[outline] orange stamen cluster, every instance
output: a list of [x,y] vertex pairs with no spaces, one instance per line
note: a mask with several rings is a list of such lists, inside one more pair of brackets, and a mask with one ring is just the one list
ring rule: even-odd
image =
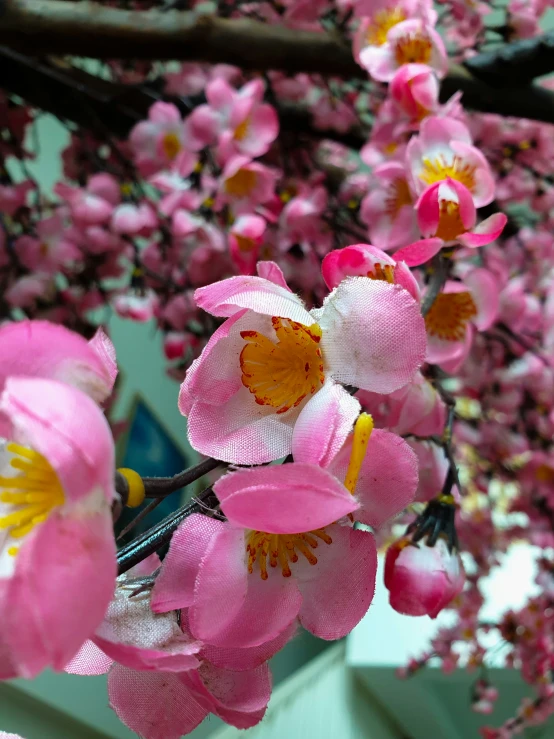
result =
[[225,181],[225,189],[226,193],[238,198],[245,198],[254,190],[257,184],[257,175],[254,171],[246,169],[240,169]]
[[443,293],[437,296],[425,318],[427,332],[431,335],[447,341],[462,341],[465,336],[466,326],[469,320],[477,315],[477,309],[470,292],[460,292],[458,293]]
[[430,39],[425,33],[416,31],[408,33],[397,40],[394,50],[395,59],[398,66],[411,63],[429,64],[432,53],[432,45]]
[[320,346],[321,330],[317,324],[307,326],[290,320],[272,317],[272,323],[277,339],[277,343],[256,331],[241,331],[241,337],[247,342],[240,355],[240,364],[242,372],[242,383],[255,397],[256,403],[273,407],[279,415],[300,404],[304,398],[316,392],[324,381],[323,362]]
[[475,167],[466,162],[459,156],[455,155],[449,164],[443,154],[433,159],[426,157],[423,160],[423,170],[418,177],[426,184],[429,185],[450,178],[459,182],[465,186],[468,190],[473,191],[475,187]]
[[269,577],[267,567],[268,563],[273,568],[280,566],[283,577],[291,577],[290,563],[297,563],[299,553],[313,566],[318,560],[311,550],[318,548],[318,539],[329,545],[333,539],[321,528],[309,532],[297,534],[271,534],[254,530],[247,535],[248,571],[252,574],[256,563],[259,567],[261,578],[266,581]]
[[440,200],[439,221],[436,232],[436,236],[446,241],[450,241],[455,240],[458,236],[466,231],[461,219],[459,204],[453,201],[447,200]]
[[396,283],[395,282],[394,275],[394,266],[390,265],[383,265],[376,263],[372,271],[367,271],[367,277],[374,280],[379,280],[388,282],[392,284]]
[[176,133],[169,132],[164,135],[162,142],[162,147],[166,156],[169,160],[173,160],[178,155],[182,148],[180,140]]

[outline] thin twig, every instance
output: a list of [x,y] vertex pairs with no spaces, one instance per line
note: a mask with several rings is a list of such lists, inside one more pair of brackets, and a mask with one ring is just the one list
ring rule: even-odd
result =
[[424,300],[423,300],[421,312],[424,317],[427,315],[436,299],[440,293],[447,279],[447,262],[439,253],[434,262],[435,270],[432,275]]
[[172,477],[144,477],[143,481],[145,488],[145,493],[146,497],[164,497],[194,482],[216,468],[225,464],[218,460],[212,458],[208,458],[193,467],[183,471]]

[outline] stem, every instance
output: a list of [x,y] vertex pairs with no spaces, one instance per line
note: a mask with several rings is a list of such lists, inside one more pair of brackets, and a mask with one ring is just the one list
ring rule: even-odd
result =
[[215,497],[212,488],[208,487],[201,494],[173,513],[168,516],[155,526],[127,545],[120,550],[117,557],[118,567],[118,575],[124,574],[141,561],[145,559],[170,541],[173,534],[178,527],[186,518],[194,513],[205,511],[209,501],[215,502]]
[[183,471],[172,477],[143,477],[146,497],[164,497],[186,486],[199,479],[211,471],[224,464],[223,462],[212,458],[209,458],[192,467]]
[[446,281],[447,276],[446,261],[439,253],[435,261],[435,270],[431,278],[428,289],[422,304],[422,308],[421,312],[424,317],[428,314],[434,302],[440,293]]

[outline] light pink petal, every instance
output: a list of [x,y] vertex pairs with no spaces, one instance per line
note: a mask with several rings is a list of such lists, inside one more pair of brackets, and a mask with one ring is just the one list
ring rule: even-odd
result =
[[220,501],[222,510],[231,523],[249,529],[278,534],[300,533],[323,527],[356,510],[357,504],[346,488],[331,474],[315,465],[298,462],[241,470],[227,474],[215,483],[214,490]]
[[113,664],[114,660],[106,655],[92,640],[86,640],[75,656],[65,665],[64,670],[66,673],[84,676],[89,676],[106,674]]
[[329,252],[323,259],[322,268],[322,276],[327,286],[330,290],[339,285],[342,280],[350,276],[364,276],[373,271],[376,263],[394,266],[396,261],[380,249],[368,244],[356,244]]
[[67,500],[76,501],[85,498],[92,490],[99,489],[109,503],[115,495],[114,484],[115,455],[113,439],[106,419],[99,407],[86,395],[73,387],[51,380],[11,377],[6,382],[4,391],[0,397],[0,409],[8,420],[8,439],[30,447],[44,456],[55,470],[62,484]]
[[[376,428],[372,433],[356,486],[355,495],[361,505],[355,515],[356,520],[377,528],[402,511],[413,501],[418,483],[418,468],[417,457],[406,441],[396,434]],[[331,470],[340,480],[345,477],[352,449],[352,438],[346,444],[331,465]]]
[[435,235],[439,224],[440,213],[439,190],[442,182],[437,182],[430,185],[422,194],[418,200],[416,205],[418,225],[423,235],[426,239]]
[[394,272],[394,278],[396,283],[408,291],[417,302],[419,302],[421,298],[420,289],[417,281],[407,265],[404,261],[399,261],[396,266]]
[[291,291],[287,284],[283,273],[279,265],[272,261],[259,261],[257,264],[257,272],[259,277],[272,282],[290,292]]
[[145,739],[179,739],[182,735],[190,733],[210,712],[200,705],[182,681],[178,675],[160,672],[138,672],[115,664],[108,678],[108,693],[110,705],[124,724]]
[[209,541],[196,579],[193,604],[189,610],[189,621],[192,634],[197,638],[207,642],[214,643],[213,639],[234,619],[244,603],[247,589],[246,544],[244,531],[227,524]]
[[465,185],[458,181],[451,178],[446,179],[447,186],[442,186],[451,188],[455,192],[459,207],[460,218],[465,229],[469,230],[475,225],[476,219],[476,210],[472,194]]
[[211,636],[209,640],[212,645],[233,648],[248,648],[261,646],[277,638],[291,628],[291,624],[296,621],[302,601],[302,597],[298,588],[294,571],[292,577],[284,577],[278,565],[275,569],[268,567],[268,580],[262,580],[257,564],[251,573],[247,573],[247,593],[241,608],[224,630]]
[[292,408],[285,413],[277,415],[273,407],[258,405],[246,387],[242,387],[230,400],[221,406],[200,402],[195,403],[188,417],[188,427],[189,441],[198,452],[228,462],[240,464],[262,464],[285,456],[290,453],[294,423],[299,414],[299,408]]
[[110,381],[112,390],[118,372],[115,348],[111,340],[102,327],[99,327],[92,339],[88,342],[90,347],[96,352],[105,369],[106,374]]
[[411,267],[418,266],[427,262],[440,251],[445,242],[439,238],[428,238],[413,243],[398,250],[395,254],[395,259],[401,260],[405,262],[407,266]]
[[202,651],[202,656],[215,666],[235,671],[249,670],[259,666],[271,658],[285,646],[295,635],[297,628],[297,624],[294,620],[283,632],[273,639],[258,646],[249,648],[217,647],[205,645]]
[[499,293],[499,288],[497,280],[491,272],[483,268],[477,268],[472,270],[465,276],[464,281],[467,286],[470,290],[478,312],[476,317],[472,319],[473,324],[481,331],[486,330],[491,327],[496,320],[498,316],[500,302]]
[[197,289],[195,293],[195,301],[199,307],[216,316],[228,317],[245,308],[264,315],[288,318],[306,325],[311,325],[313,320],[298,297],[288,290],[273,282],[256,276],[240,276],[229,278],[205,287]]
[[48,666],[61,671],[101,622],[114,590],[116,571],[115,545],[110,516],[100,514],[84,515],[78,518],[53,514],[25,542],[17,555],[15,571],[8,584],[5,602],[1,605],[0,616],[1,627],[9,636],[9,643],[21,676],[31,678]]
[[495,182],[488,162],[480,150],[475,147],[460,141],[451,141],[451,149],[466,163],[471,167],[475,167],[475,183],[472,189],[473,200],[476,208],[482,207],[491,203],[494,198],[495,192]]
[[322,467],[326,467],[341,448],[352,429],[354,423],[361,410],[359,402],[341,386],[331,381],[327,381],[318,393],[317,392],[303,408],[294,427],[292,442],[292,452],[297,462],[306,462]]
[[328,374],[341,383],[374,392],[389,393],[408,383],[424,359],[426,341],[424,324],[418,304],[407,291],[396,285],[364,278],[351,278],[342,283],[326,298],[319,320],[323,333],[321,344]]
[[457,239],[463,245],[470,248],[474,248],[489,244],[500,236],[507,222],[507,216],[502,213],[495,213],[483,221],[471,232],[460,235]]
[[434,364],[441,364],[447,361],[456,360],[464,354],[464,345],[467,340],[469,328],[467,327],[464,341],[451,341],[439,338],[439,336],[429,335],[427,345],[427,354],[426,358],[429,363]]
[[224,529],[224,522],[198,514],[193,514],[180,525],[172,537],[168,553],[164,559],[163,564],[152,591],[151,604],[152,610],[157,613],[186,608],[194,602],[194,587],[197,575],[209,543],[214,536]]
[[0,391],[9,375],[40,377],[54,379],[70,384],[82,390],[98,402],[102,402],[110,394],[113,383],[112,371],[98,354],[96,347],[79,335],[60,325],[42,321],[24,321],[6,324],[0,330]]
[[301,624],[310,632],[322,639],[333,640],[346,636],[359,622],[368,610],[374,595],[377,566],[377,552],[374,537],[367,532],[336,524],[325,531],[332,539],[332,543],[328,545],[321,541],[314,552],[318,560],[316,565],[302,567],[304,577],[296,575],[303,600],[299,616]]
[[233,396],[242,385],[240,378],[240,361],[235,356],[235,367],[232,362],[231,349],[223,342],[230,337],[234,342],[238,342],[241,328],[241,324],[235,326],[248,312],[244,310],[237,313],[222,324],[212,335],[203,350],[201,356],[194,361],[188,370],[180,389],[178,404],[179,410],[183,415],[188,416],[196,399],[200,399],[220,405]]

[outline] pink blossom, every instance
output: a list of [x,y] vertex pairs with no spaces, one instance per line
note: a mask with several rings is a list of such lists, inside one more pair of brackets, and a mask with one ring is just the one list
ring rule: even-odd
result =
[[355,40],[354,52],[356,60],[374,79],[389,83],[394,77],[398,69],[407,64],[419,64],[429,66],[440,79],[445,76],[448,66],[446,51],[441,37],[431,26],[421,19],[413,18],[397,23],[387,32],[385,42],[381,44],[376,43],[368,20],[362,21]]
[[37,237],[26,235],[19,237],[14,245],[15,251],[19,260],[30,270],[51,274],[55,273],[80,257],[81,253],[77,246],[67,239],[61,214],[57,212],[52,216],[39,222],[36,227]]
[[396,258],[403,259],[410,266],[416,266],[424,263],[438,253],[442,247],[459,243],[470,248],[476,248],[490,243],[499,237],[507,221],[507,216],[502,213],[493,214],[476,226],[477,216],[471,192],[460,182],[448,177],[443,181],[432,184],[423,193],[416,204],[419,228],[425,238],[402,248],[395,254]]
[[361,203],[360,215],[362,219],[368,226],[371,241],[378,247],[382,249],[392,249],[406,245],[416,239],[419,235],[416,218],[415,203],[408,184],[405,167],[399,162],[388,162],[375,168],[374,173],[377,179],[373,188]]
[[257,205],[268,202],[273,197],[277,173],[261,163],[253,162],[245,156],[235,156],[227,161],[220,179],[217,201],[218,208],[227,202],[234,213],[238,215],[244,213],[252,212]]
[[206,89],[207,104],[199,106],[191,113],[186,122],[187,128],[195,142],[197,148],[218,142],[218,157],[222,165],[231,157],[238,154],[251,158],[258,157],[266,153],[278,134],[279,126],[276,111],[270,104],[263,103],[264,85],[260,79],[253,80],[237,91],[230,86],[225,79],[215,78],[208,85]]
[[420,298],[419,287],[414,277],[404,262],[394,259],[379,249],[369,244],[357,244],[333,251],[326,255],[322,264],[322,274],[326,284],[330,290],[336,287],[346,278],[350,276],[365,276],[375,280],[380,280],[399,285],[408,291],[417,302]]
[[109,174],[103,173],[90,176],[85,189],[75,188],[61,182],[57,183],[54,187],[54,192],[68,204],[72,215],[76,222],[83,226],[103,224],[109,221],[115,206],[119,204],[121,198],[119,185],[116,179]]
[[156,172],[169,166],[186,147],[185,129],[179,111],[172,103],[156,102],[149,110],[148,119],[137,124],[131,132],[129,140],[134,152],[136,165],[143,176],[148,177]]
[[136,236],[140,236],[149,237],[158,226],[158,220],[152,206],[145,202],[138,205],[130,203],[124,203],[117,206],[112,214],[110,226],[115,233]]
[[29,192],[35,189],[36,185],[32,180],[27,179],[20,183],[12,185],[0,185],[0,211],[10,216],[14,215],[18,209],[26,205]]
[[388,590],[391,607],[403,614],[415,616],[430,615],[433,619],[449,604],[456,595],[462,591],[465,581],[465,575],[459,554],[450,552],[447,543],[441,538],[433,547],[422,543],[414,544],[406,537],[391,545],[387,551],[385,566],[385,584]]
[[[67,385],[44,378],[7,378],[0,400],[0,406],[4,419],[3,475],[1,483],[0,613],[1,632],[0,647],[2,677],[32,677],[48,666],[60,670],[99,624],[113,593],[116,572],[115,545],[112,528],[111,503],[114,496],[114,445],[106,419],[96,404],[80,391]],[[79,599],[73,597],[77,588],[80,593]]]
[[471,137],[467,128],[459,121],[452,118],[430,116],[422,122],[419,136],[412,137],[408,145],[406,155],[410,183],[415,193],[419,195],[430,185],[450,178],[461,183],[471,192],[475,207],[481,207],[488,204],[494,199],[495,187],[489,164],[483,154],[471,144]]
[[390,83],[390,95],[404,115],[412,122],[418,123],[431,113],[436,111],[438,107],[439,83],[437,77],[432,69],[424,64],[412,64],[408,63],[401,66],[396,73]]
[[[199,359],[193,363],[181,388],[179,406],[182,413],[188,417],[189,439],[194,448],[202,453],[242,464],[257,464],[284,456],[289,453],[294,428],[303,413],[311,413],[310,407],[323,407],[321,422],[335,425],[343,417],[354,420],[356,412],[347,393],[337,382],[377,392],[391,392],[407,383],[418,368],[425,345],[418,305],[407,291],[394,284],[362,278],[351,278],[342,282],[326,299],[322,308],[308,312],[299,298],[282,286],[258,277],[235,277],[195,291],[197,306],[211,313],[228,319],[213,335]],[[295,367],[294,373],[283,376],[280,369],[281,360]],[[336,394],[340,401],[335,405],[320,404],[330,394]],[[392,342],[402,350],[391,353]]]
[[124,294],[116,296],[113,300],[112,304],[117,314],[124,318],[128,318],[138,322],[147,322],[153,317],[158,307],[159,299],[157,294],[151,289],[139,292],[131,290]]
[[473,335],[473,327],[480,331],[488,329],[494,322],[498,314],[499,302],[499,292],[496,280],[490,272],[483,268],[475,268],[466,274],[463,282],[448,281],[442,292],[435,300],[425,319],[428,338],[427,361],[441,365],[448,371],[453,371],[462,364],[470,349]]
[[255,269],[264,235],[266,228],[266,221],[259,216],[246,214],[241,216],[234,222],[229,231],[229,246],[231,256],[238,269],[241,274],[250,275],[255,274]]

